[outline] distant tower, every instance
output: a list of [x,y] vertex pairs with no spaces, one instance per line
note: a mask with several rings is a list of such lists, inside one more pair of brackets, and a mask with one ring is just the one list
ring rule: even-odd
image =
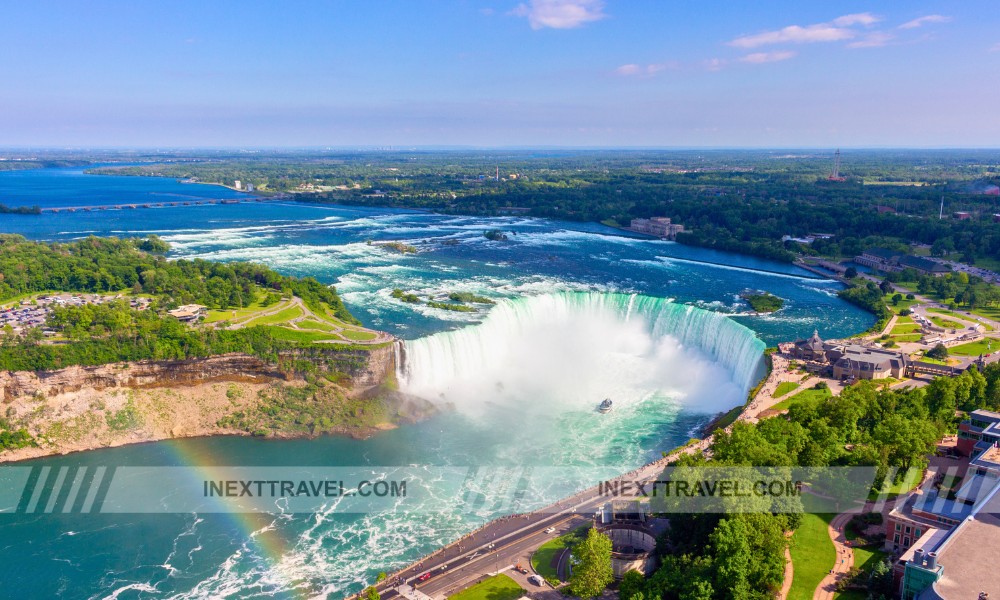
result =
[[943,220],[943,214],[944,198],[942,195],[941,199],[939,211],[939,220]]
[[500,179],[499,172],[499,167],[497,164],[496,171],[496,180],[498,183]]
[[828,180],[833,181],[845,181],[845,178],[840,176],[841,156],[839,148],[835,151],[835,158],[834,163],[833,170],[831,174],[828,178]]

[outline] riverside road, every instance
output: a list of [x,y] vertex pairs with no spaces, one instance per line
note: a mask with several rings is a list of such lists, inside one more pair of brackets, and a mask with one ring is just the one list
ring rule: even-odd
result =
[[[401,585],[413,586],[421,593],[437,599],[453,593],[483,578],[509,568],[519,562],[530,571],[530,566],[523,558],[531,550],[548,540],[591,522],[598,509],[612,499],[600,493],[597,485],[536,512],[505,517],[491,522],[482,528],[393,575],[377,587],[383,598],[388,599],[402,596],[397,588]],[[704,451],[708,444],[707,440],[687,447],[669,457],[646,465],[614,479],[623,482],[640,481],[650,483],[656,480],[666,466],[682,454]],[[432,575],[422,582],[418,579],[428,572]],[[547,585],[535,589],[552,589]],[[554,528],[555,532],[547,533],[548,528]]]

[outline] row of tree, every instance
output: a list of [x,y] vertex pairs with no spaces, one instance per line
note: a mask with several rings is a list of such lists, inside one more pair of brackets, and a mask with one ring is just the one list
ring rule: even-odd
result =
[[[892,467],[923,469],[940,436],[955,429],[956,411],[1000,406],[1000,365],[990,365],[981,373],[973,368],[957,377],[936,379],[924,389],[904,390],[879,389],[873,382],[861,382],[844,390],[839,396],[794,402],[786,415],[762,420],[758,423],[737,422],[730,431],[716,431],[710,459],[699,455],[685,456],[675,465],[688,468],[737,466],[778,467],[868,466],[877,468],[879,482]],[[664,599],[673,600],[732,600],[772,598],[782,584],[787,540],[785,533],[798,527],[802,515],[778,507],[767,510],[734,514],[670,514],[670,528],[660,549],[663,553],[662,566],[649,578],[630,573],[621,584],[620,597],[624,600]],[[873,586],[884,585],[885,577],[870,577]]]
[[297,278],[284,276],[263,265],[244,263],[223,263],[200,260],[168,260],[163,256],[170,246],[155,236],[143,239],[89,238],[67,243],[48,243],[29,241],[20,235],[0,234],[0,302],[20,295],[48,291],[103,293],[121,291],[152,295],[161,300],[164,307],[195,303],[214,308],[239,308],[251,304],[261,291],[300,296],[313,309],[327,304],[342,321],[358,323],[343,304],[335,289],[310,278]]

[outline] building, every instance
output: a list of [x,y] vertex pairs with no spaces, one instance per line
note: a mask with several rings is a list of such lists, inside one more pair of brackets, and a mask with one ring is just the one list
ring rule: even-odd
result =
[[[991,447],[971,463],[964,483],[956,496],[965,506],[963,518],[953,527],[925,532],[895,564],[895,573],[903,572],[897,588],[903,600],[963,600],[1000,598],[1000,569],[995,569],[995,553],[1000,544],[1000,448]],[[972,486],[977,487],[978,494],[971,496],[963,491]]]
[[[1000,447],[987,445],[969,465],[963,474],[959,466],[940,472],[894,508],[887,516],[885,550],[899,556],[894,565],[894,580],[896,589],[904,599],[941,600],[976,598],[979,591],[993,592],[1000,598],[1000,573],[985,573],[982,566],[991,560],[976,555],[985,549],[998,547],[1000,541]],[[935,487],[946,475],[957,478],[962,484],[956,492],[940,493]],[[992,580],[993,588],[982,585],[976,589],[977,584]]]
[[940,276],[947,274],[951,271],[948,266],[922,257],[913,256],[882,248],[870,248],[854,258],[855,263],[885,272],[897,272],[907,268],[913,269],[918,272],[925,275]]
[[818,330],[814,330],[813,334],[810,338],[803,340],[798,340],[794,342],[791,353],[793,357],[804,360],[819,362],[827,362],[826,351],[827,351],[825,343],[818,335]]
[[972,214],[968,212],[962,211],[958,211],[953,213],[954,217],[959,220],[967,220],[972,219]]
[[178,307],[179,308],[168,311],[167,314],[180,320],[186,322],[196,322],[204,316],[206,309],[206,307],[200,305],[192,304]]
[[235,180],[234,183],[234,188],[237,190],[241,190],[242,188],[242,184],[241,180]]
[[[794,358],[827,366],[820,368],[829,376],[837,380],[860,379],[868,379],[903,378],[913,366],[906,355],[900,352],[879,348],[839,342],[826,342],[819,337],[817,330],[810,338],[796,341],[789,346],[782,347]],[[952,374],[950,368],[948,374]]]
[[632,219],[630,225],[629,229],[633,231],[668,239],[675,239],[677,234],[684,231],[684,226],[679,224],[673,224],[670,218],[664,217],[654,217],[647,219]]
[[834,379],[842,380],[855,379],[870,379],[901,378],[905,376],[909,361],[903,353],[853,344],[834,347],[826,352],[827,359],[832,365],[832,375]]
[[972,456],[975,452],[980,452],[1000,443],[1000,413],[984,410],[975,410],[970,414],[970,418],[959,423],[957,448],[964,456]]
[[907,268],[913,269],[922,274],[936,276],[942,276],[951,272],[951,269],[946,265],[921,257],[905,255],[899,258],[898,262],[899,270]]
[[608,503],[596,514],[595,525],[598,531],[608,537],[612,543],[611,563],[615,579],[621,579],[628,571],[637,571],[648,576],[654,572],[658,563],[655,552],[656,538],[666,530],[666,520],[648,518],[646,506],[638,503],[627,503],[619,505]]
[[834,234],[820,233],[811,233],[803,237],[798,237],[790,235],[783,235],[781,239],[782,242],[788,242],[790,241],[810,245],[818,239],[830,239],[834,237]]
[[894,262],[899,253],[882,248],[872,248],[864,251],[861,255],[854,258],[854,262],[864,266],[883,271],[888,271],[893,270]]

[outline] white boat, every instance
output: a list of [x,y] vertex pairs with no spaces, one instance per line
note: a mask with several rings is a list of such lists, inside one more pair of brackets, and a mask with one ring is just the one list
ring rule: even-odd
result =
[[613,407],[613,401],[609,398],[607,398],[602,401],[598,407],[598,411],[603,414],[607,413],[611,411]]

